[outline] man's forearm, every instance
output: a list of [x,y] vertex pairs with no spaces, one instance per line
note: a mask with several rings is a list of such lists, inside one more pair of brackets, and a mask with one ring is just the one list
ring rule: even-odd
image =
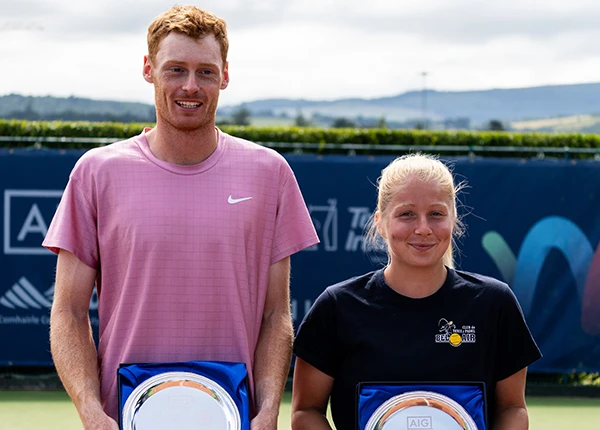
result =
[[285,312],[278,312],[270,315],[266,315],[263,321],[255,355],[254,373],[255,387],[255,400],[257,413],[273,413],[277,417],[290,366],[292,352],[293,328],[290,314]]
[[92,334],[88,315],[75,316],[67,311],[53,309],[51,315],[50,336],[52,357],[59,376],[67,392],[71,398],[84,424],[90,419],[101,411],[100,389],[97,354]]

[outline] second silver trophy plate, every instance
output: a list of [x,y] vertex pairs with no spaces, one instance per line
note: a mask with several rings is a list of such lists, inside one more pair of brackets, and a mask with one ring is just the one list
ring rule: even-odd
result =
[[364,430],[405,430],[416,429],[439,430],[477,430],[477,426],[471,417],[460,404],[446,396],[437,393],[426,391],[414,391],[395,396],[380,405],[370,417]]

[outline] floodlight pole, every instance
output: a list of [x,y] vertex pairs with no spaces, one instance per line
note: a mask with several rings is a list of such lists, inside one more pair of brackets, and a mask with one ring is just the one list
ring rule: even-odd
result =
[[423,78],[422,100],[422,115],[423,129],[427,129],[427,113],[426,84],[426,80],[428,73],[429,72],[423,71],[421,74]]

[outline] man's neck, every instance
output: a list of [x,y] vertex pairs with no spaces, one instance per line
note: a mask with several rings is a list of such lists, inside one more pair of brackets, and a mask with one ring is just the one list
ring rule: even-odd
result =
[[151,130],[146,134],[151,152],[158,158],[164,161],[175,164],[184,165],[191,165],[200,163],[208,158],[216,149],[218,145],[218,135],[214,124],[192,131],[184,131],[157,123],[156,127]]

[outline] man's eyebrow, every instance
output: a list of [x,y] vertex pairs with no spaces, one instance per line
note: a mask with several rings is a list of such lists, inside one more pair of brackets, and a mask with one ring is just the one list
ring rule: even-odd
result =
[[166,65],[184,65],[185,63],[184,61],[178,60],[167,60],[163,63]]
[[[188,65],[189,63],[185,61],[173,59],[174,60],[165,60],[164,63],[166,65]],[[194,65],[206,67],[210,66],[213,67],[217,67],[218,65],[217,63],[211,62],[201,62],[197,64]]]

